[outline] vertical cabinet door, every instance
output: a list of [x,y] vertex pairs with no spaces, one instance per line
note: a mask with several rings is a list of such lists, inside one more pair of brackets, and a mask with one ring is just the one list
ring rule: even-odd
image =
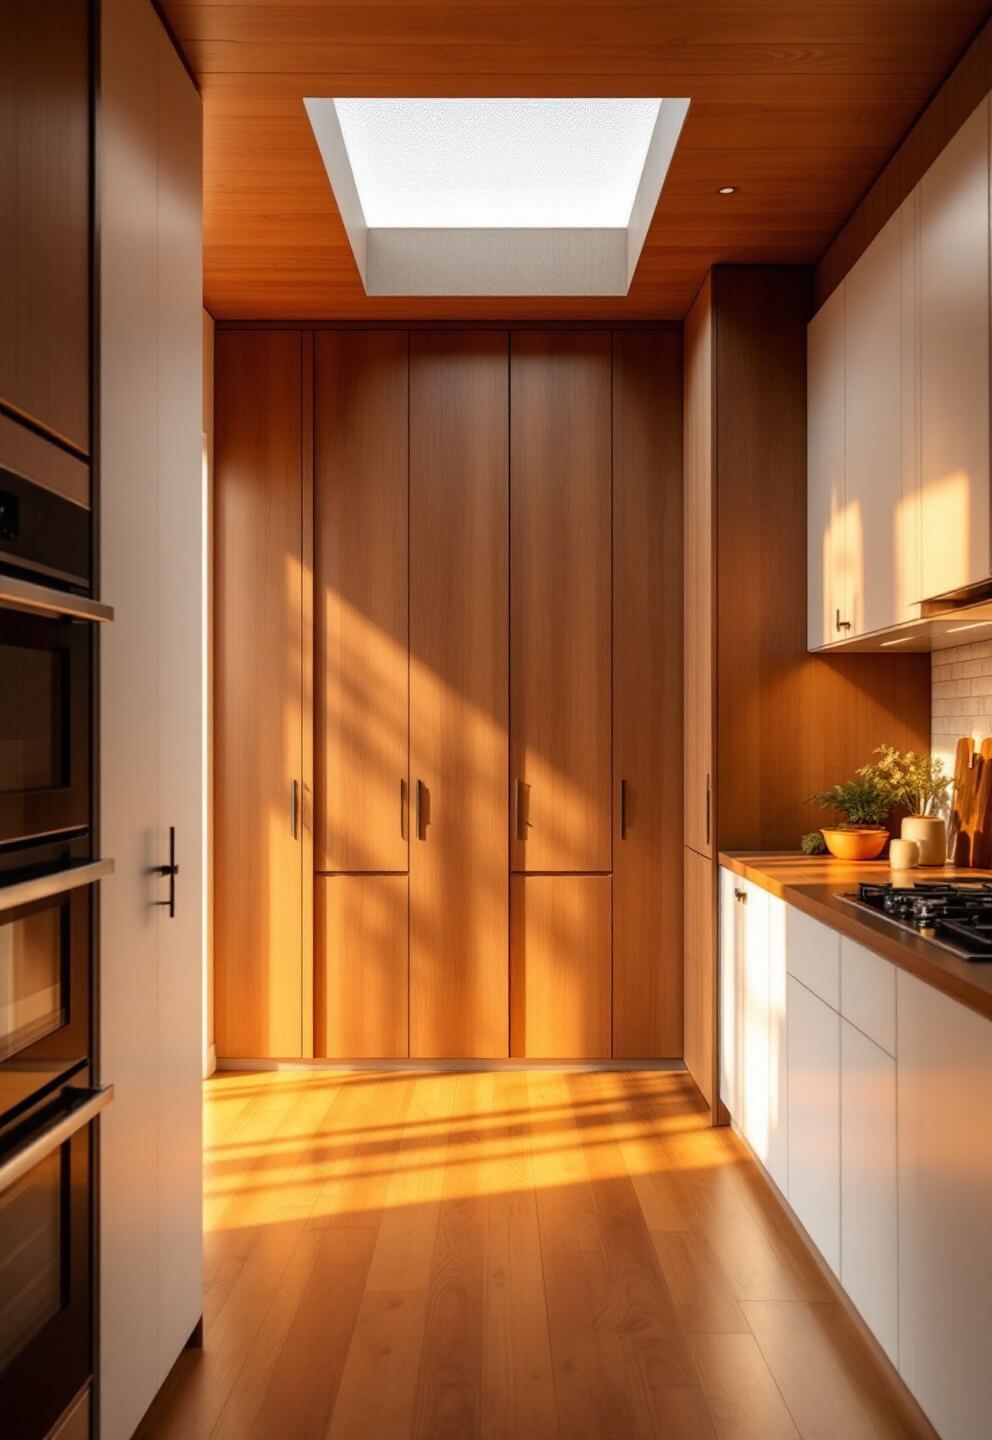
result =
[[767,898],[768,910],[768,1102],[766,1168],[783,1195],[788,1195],[788,1124],[787,1027],[786,902],[769,894]]
[[898,1362],[898,1213],[896,1139],[896,1069],[894,1060],[851,1024],[841,1020],[841,1282],[894,1365]]
[[712,857],[713,823],[714,585],[713,562],[713,357],[711,305],[711,283],[708,279],[685,322],[684,433],[684,843],[698,854]]
[[740,1123],[747,1140],[762,1162],[766,1162],[768,1153],[769,1089],[769,894],[746,880],[742,886],[744,919],[743,970],[741,981],[741,992],[743,1003],[742,1044],[742,1087]]
[[298,332],[218,332],[215,355],[215,658],[214,781],[215,1029],[219,1057],[294,1057],[302,1053],[302,921],[303,867],[298,804],[303,745],[302,382],[302,338]]
[[992,1292],[992,1227],[989,1222],[989,1196],[992,1192],[992,1026],[989,1021],[901,970],[897,977],[897,1097],[899,1257],[899,1371],[937,1430],[947,1440],[967,1440],[987,1433],[992,1404],[992,1369],[988,1362],[989,1315]]
[[0,228],[0,401],[87,453],[90,447],[90,275],[91,253],[90,174],[90,5],[87,0],[34,0],[29,4],[0,5],[0,92],[3,96],[3,120],[0,126],[0,192],[5,217]]
[[[910,276],[903,287],[904,248],[907,269],[913,271],[913,228],[901,209],[893,216],[851,270],[845,282],[845,474],[848,613],[853,635],[875,631],[916,618],[921,591],[917,526],[918,488],[912,484],[912,456],[904,457],[904,377],[906,403],[915,405],[915,358],[907,345],[905,355],[909,373],[903,377],[903,306],[907,303],[906,328],[915,330]],[[915,212],[912,196],[906,207],[909,217]],[[905,440],[915,451],[911,432]]]
[[721,868],[719,892],[719,965],[720,969],[719,1018],[720,1052],[720,1097],[733,1119],[744,1129],[744,1087],[747,934],[746,883],[728,869]]
[[980,104],[927,171],[920,183],[920,398],[924,595],[928,597],[984,579],[990,572],[989,500],[989,99]]
[[846,572],[847,554],[845,480],[845,285],[843,281],[808,324],[807,375],[808,394],[807,487],[808,646],[813,650],[843,638],[850,632],[842,627],[851,622]]
[[508,893],[507,872],[508,782],[508,338],[504,332],[412,333],[410,382],[411,732],[410,956],[411,1054],[415,1057],[505,1057],[508,1052]]
[[611,879],[607,876],[511,876],[511,1055],[529,1059],[603,1059],[611,1055]]
[[399,874],[318,876],[315,881],[315,1053],[333,1059],[404,1058],[408,1053],[408,876]]
[[790,974],[787,980],[789,1163],[788,1200],[805,1229],[835,1274],[840,1274],[840,1016]]
[[683,850],[684,878],[683,954],[684,958],[684,1057],[686,1068],[708,1104],[714,1106],[714,1035],[715,1000],[714,991],[715,952],[715,908],[713,862],[685,846]]
[[517,332],[511,339],[511,773],[515,790],[511,861],[515,871],[562,872],[608,872],[611,868],[611,430],[610,337],[609,332]]
[[319,333],[315,344],[315,621],[316,625],[315,750],[316,791],[314,861],[316,871],[405,871],[407,867],[408,682],[408,336],[402,331]]
[[681,338],[677,331],[615,333],[613,337],[613,622],[614,882],[613,1055],[625,1058],[675,1058],[683,1054],[682,886],[682,627]]

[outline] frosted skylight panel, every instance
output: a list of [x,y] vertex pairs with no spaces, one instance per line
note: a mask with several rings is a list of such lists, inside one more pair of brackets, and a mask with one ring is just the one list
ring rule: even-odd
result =
[[618,228],[627,226],[662,102],[658,99],[336,99],[334,103],[366,224],[371,228]]

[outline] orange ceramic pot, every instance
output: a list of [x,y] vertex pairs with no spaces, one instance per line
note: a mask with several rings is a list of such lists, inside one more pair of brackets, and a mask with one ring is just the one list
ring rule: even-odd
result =
[[829,852],[836,858],[849,861],[867,861],[879,858],[889,839],[889,830],[880,826],[860,826],[847,828],[825,828],[821,830]]

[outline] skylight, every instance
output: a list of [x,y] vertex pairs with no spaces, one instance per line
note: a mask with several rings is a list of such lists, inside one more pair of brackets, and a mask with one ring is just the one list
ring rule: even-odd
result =
[[305,104],[367,293],[409,295],[442,294],[626,294],[689,104],[683,99],[306,99]]
[[625,227],[628,223],[660,107],[660,100],[488,99],[339,99],[334,102],[366,221],[370,227],[471,228]]

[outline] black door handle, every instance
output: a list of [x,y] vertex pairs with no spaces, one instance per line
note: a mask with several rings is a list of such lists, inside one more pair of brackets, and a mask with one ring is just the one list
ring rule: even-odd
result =
[[169,827],[169,864],[154,867],[155,873],[169,878],[169,899],[155,902],[158,906],[167,906],[169,911],[169,918],[175,918],[176,878],[179,872],[179,867],[176,861],[176,846],[175,841],[176,831],[174,826]]

